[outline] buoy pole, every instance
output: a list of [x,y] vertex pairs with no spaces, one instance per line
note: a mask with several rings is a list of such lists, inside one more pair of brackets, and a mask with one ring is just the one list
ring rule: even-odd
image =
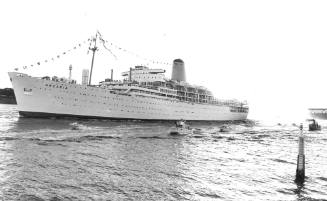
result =
[[303,183],[305,178],[305,163],[304,146],[304,139],[303,130],[303,126],[301,123],[300,128],[299,143],[298,149],[297,166],[296,173],[296,177],[295,181],[299,183]]

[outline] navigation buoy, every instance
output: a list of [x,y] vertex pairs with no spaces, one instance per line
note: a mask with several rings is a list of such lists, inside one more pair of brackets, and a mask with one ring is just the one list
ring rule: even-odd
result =
[[303,126],[301,123],[300,127],[299,144],[298,154],[297,161],[296,177],[295,181],[299,183],[303,183],[305,178],[305,163],[304,146],[304,139],[303,130]]

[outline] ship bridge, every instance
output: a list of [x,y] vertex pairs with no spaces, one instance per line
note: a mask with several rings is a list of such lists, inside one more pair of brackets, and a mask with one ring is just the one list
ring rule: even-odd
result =
[[160,81],[164,82],[164,76],[165,70],[161,69],[149,69],[148,67],[144,66],[135,66],[135,68],[130,68],[130,70],[122,73],[122,77],[123,76],[125,80],[131,80],[136,81],[140,83],[145,82],[153,82]]

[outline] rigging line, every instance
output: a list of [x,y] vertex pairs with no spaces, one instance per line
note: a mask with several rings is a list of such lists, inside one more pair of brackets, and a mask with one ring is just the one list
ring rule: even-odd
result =
[[99,31],[98,29],[96,34],[100,35],[99,36],[99,38],[102,43],[104,48],[109,51],[111,55],[116,59],[114,60],[118,60],[117,56],[105,45],[105,41],[102,36],[102,35]]
[[[131,55],[141,59],[149,62],[154,64],[158,64],[171,65],[168,62],[156,61],[152,59],[151,59],[141,56],[140,55],[126,49],[120,47],[115,44],[111,43],[109,44],[114,47],[114,48],[127,53]],[[109,43],[109,41],[105,40],[103,42]]]
[[96,34],[100,35],[99,36],[99,40],[100,39],[105,49],[107,49],[115,58],[117,61],[117,58],[113,53],[106,45],[107,42],[110,46],[112,46],[117,49],[121,51],[125,52],[129,54],[137,57],[138,58],[142,59],[151,63],[155,64],[172,65],[167,62],[160,61],[156,61],[152,59],[147,58],[139,55],[133,52],[118,46],[116,44],[110,43],[109,42],[109,41],[103,39],[102,34],[101,34],[98,29]]
[[118,60],[117,56],[114,54],[113,53],[105,44],[105,40],[101,37],[101,34],[99,38],[100,39],[103,45],[103,47],[109,51],[115,59],[116,60]]
[[[74,45],[74,48],[68,50],[63,52],[62,53],[57,55],[56,57],[59,58],[60,58],[60,55],[66,55],[67,53],[77,49],[83,46],[83,44],[82,43],[78,43],[75,47]],[[55,57],[52,57],[53,58],[46,59],[41,62],[37,62],[35,66],[38,65],[41,65],[41,63],[47,63],[51,61],[54,61],[55,59]],[[27,69],[28,67],[28,66],[23,66],[23,69]],[[29,67],[32,67],[34,66],[33,64],[31,65],[29,65]],[[14,68],[18,70],[20,69],[18,68]],[[86,42],[85,40],[84,43]]]

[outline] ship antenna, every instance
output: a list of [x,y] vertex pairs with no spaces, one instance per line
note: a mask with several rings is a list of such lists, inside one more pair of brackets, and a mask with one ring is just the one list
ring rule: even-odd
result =
[[92,74],[94,61],[95,53],[98,49],[98,47],[96,45],[98,34],[97,32],[96,35],[94,39],[93,38],[94,42],[94,46],[91,48],[92,47],[88,48],[92,51],[93,51],[93,53],[91,65],[90,76],[89,81],[89,85],[91,85]]

